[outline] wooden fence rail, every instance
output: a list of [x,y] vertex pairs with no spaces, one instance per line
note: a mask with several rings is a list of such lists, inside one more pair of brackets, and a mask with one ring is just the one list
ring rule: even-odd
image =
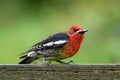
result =
[[97,64],[91,65],[92,64],[88,65],[84,65],[70,64],[49,64],[51,65],[46,64],[26,65],[13,65],[9,64],[11,65],[0,65],[0,80],[120,80],[120,64],[105,64],[101,65]]

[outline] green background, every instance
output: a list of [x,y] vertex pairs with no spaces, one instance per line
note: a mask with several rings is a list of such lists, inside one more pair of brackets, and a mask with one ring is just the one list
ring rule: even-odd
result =
[[29,49],[34,44],[46,38],[51,34],[58,32],[65,31],[71,26],[74,24],[80,25],[89,30],[85,35],[85,38],[82,44],[80,51],[73,57],[65,60],[66,61],[72,60],[76,63],[85,64],[91,64],[98,63],[96,64],[103,63],[120,63],[120,0],[0,0],[0,64],[17,64],[20,60],[18,59],[18,55],[23,52]]

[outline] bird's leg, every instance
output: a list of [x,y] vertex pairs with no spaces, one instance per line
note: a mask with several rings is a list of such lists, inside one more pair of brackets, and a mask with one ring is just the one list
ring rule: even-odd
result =
[[74,63],[74,61],[70,60],[71,61],[67,62],[67,64]]
[[71,60],[69,62],[65,62],[58,60],[59,61],[55,61],[63,64],[69,64],[75,62]]
[[55,61],[63,64],[67,64],[65,62],[58,60],[59,61]]
[[38,64],[42,64],[47,63],[45,61],[45,57],[44,56],[40,57],[42,58],[42,61],[40,62],[38,62]]
[[45,59],[44,55],[42,58],[42,62],[40,64],[49,66],[50,62],[45,60]]
[[42,61],[44,64],[45,60],[44,55],[42,58]]

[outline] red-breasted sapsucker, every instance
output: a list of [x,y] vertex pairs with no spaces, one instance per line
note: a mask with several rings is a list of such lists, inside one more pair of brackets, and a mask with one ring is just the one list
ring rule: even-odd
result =
[[21,64],[28,64],[40,58],[43,58],[43,60],[51,62],[51,61],[55,61],[57,62],[64,63],[60,60],[65,59],[71,57],[77,53],[79,49],[81,44],[84,37],[84,33],[88,31],[88,30],[83,28],[83,27],[75,25],[73,25],[68,31],[64,32],[57,33],[50,36],[46,39],[34,45],[33,45],[31,49],[23,53],[23,54],[20,58],[20,59],[24,59],[20,62],[18,63]]

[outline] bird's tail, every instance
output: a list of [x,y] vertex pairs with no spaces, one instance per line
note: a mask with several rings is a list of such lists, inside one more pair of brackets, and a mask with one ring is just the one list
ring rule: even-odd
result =
[[18,63],[21,64],[27,64],[31,63],[35,60],[39,58],[36,57],[27,57],[20,62]]
[[27,64],[31,63],[35,60],[39,58],[37,56],[31,57],[28,56],[28,54],[30,51],[31,50],[27,51],[21,54],[20,55],[19,59],[24,59],[22,61],[17,64]]

